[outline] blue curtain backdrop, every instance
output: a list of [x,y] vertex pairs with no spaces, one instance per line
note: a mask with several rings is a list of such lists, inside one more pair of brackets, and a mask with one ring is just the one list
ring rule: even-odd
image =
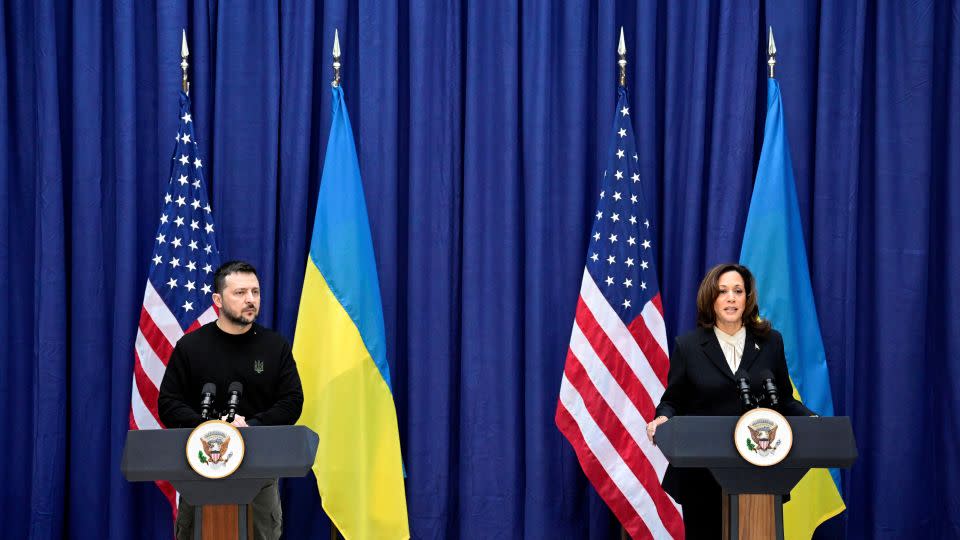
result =
[[[773,24],[779,48],[778,64],[807,247],[837,413],[852,416],[861,459],[842,479],[849,511],[820,531],[820,537],[960,537],[960,285],[960,7],[949,1],[654,1],[312,2],[112,1],[9,0],[0,4],[0,272],[5,295],[0,316],[0,408],[5,414],[0,439],[0,530],[10,538],[170,538],[170,516],[156,487],[125,483],[118,470],[129,410],[134,334],[176,128],[180,28],[188,29],[195,120],[224,258],[249,258],[260,270],[264,296],[262,320],[292,339],[329,121],[329,59],[334,27],[341,29],[346,97],[356,132],[382,287],[390,361],[404,453],[411,529],[415,538],[612,538],[618,530],[552,422],[598,185],[599,159],[614,111],[616,28],[626,26],[632,108],[644,178],[657,205],[659,264],[668,332],[673,336],[694,326],[694,291],[706,267],[738,257],[762,137],[766,25]],[[311,478],[283,483],[287,537],[328,534]]]

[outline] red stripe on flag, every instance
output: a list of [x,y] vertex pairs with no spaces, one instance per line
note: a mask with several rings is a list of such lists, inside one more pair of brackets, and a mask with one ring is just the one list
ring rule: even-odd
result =
[[139,327],[145,338],[164,365],[166,366],[173,351],[173,346],[159,328],[158,328],[146,309],[142,309],[139,323]]
[[683,528],[682,517],[668,496],[661,487],[659,477],[643,451],[609,405],[600,394],[588,376],[581,362],[573,357],[572,349],[568,354],[565,371],[568,380],[581,396],[588,412],[614,448],[653,501],[663,526],[676,538],[683,538]]
[[558,403],[555,420],[558,427],[571,444],[585,474],[599,494],[607,504],[632,538],[651,538],[652,534],[638,514],[594,455],[587,444],[577,424],[569,412],[562,403]]
[[660,346],[648,328],[642,316],[638,316],[626,326],[637,342],[641,350],[648,360],[649,364],[660,381],[666,387],[669,368],[669,359],[666,353]]
[[[581,297],[576,310],[576,322],[600,359],[637,409],[647,421],[652,420],[655,412],[655,406],[649,394],[603,329],[599,325],[594,316]],[[572,353],[568,351],[568,363]]]
[[159,422],[158,403],[158,388],[155,387],[153,382],[147,375],[142,367],[139,356],[135,351],[134,375],[139,393],[143,402],[147,407],[152,416]]

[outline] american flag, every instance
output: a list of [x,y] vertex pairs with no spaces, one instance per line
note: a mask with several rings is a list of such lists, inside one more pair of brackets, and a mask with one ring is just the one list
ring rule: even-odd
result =
[[[190,109],[190,99],[185,93],[180,92],[180,116],[168,187],[164,195],[159,227],[153,241],[154,247],[135,342],[135,356],[129,429],[162,429],[158,414],[158,391],[171,353],[180,337],[217,318],[211,296],[213,292],[213,273],[220,264],[213,217],[208,200],[203,173],[203,162],[199,155]],[[166,481],[157,483],[175,510],[176,506],[176,492]]]
[[603,175],[562,382],[555,423],[572,445],[587,477],[632,538],[684,538],[681,509],[659,486],[668,463],[661,452],[646,439],[645,426],[652,418],[666,384],[669,364],[666,332],[654,258],[654,229],[644,195],[626,89],[620,86],[608,159]]

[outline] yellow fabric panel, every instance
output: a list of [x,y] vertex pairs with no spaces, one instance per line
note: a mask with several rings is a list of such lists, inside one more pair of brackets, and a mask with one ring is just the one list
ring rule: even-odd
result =
[[302,381],[305,399],[303,412],[298,423],[314,430],[319,436],[319,448],[313,468],[323,508],[346,539],[409,539],[409,531],[397,421],[392,395],[364,345],[358,330],[313,262],[308,259],[293,348]]
[[[791,500],[783,506],[784,534],[785,540],[810,540],[818,526],[827,520],[838,515],[846,509],[845,504],[840,495],[837,487],[828,469],[811,469],[791,491],[790,495]],[[793,398],[802,401],[797,385],[791,380],[793,387]]]
[[811,469],[791,492],[791,500],[783,506],[784,532],[785,540],[810,540],[816,528],[825,521],[839,514],[845,510],[845,505],[830,474],[828,469]]

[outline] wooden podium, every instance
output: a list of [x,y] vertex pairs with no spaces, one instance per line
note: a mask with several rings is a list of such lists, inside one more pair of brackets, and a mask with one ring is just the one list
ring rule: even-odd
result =
[[778,464],[767,467],[756,466],[744,460],[736,450],[733,440],[734,429],[739,417],[729,416],[676,416],[657,428],[655,439],[658,446],[672,466],[679,468],[697,467],[709,469],[723,491],[723,539],[784,539],[782,500],[811,468],[849,468],[858,457],[849,417],[787,417],[793,432],[793,446],[788,456]]
[[221,479],[207,479],[196,473],[187,463],[185,449],[191,429],[129,430],[122,457],[121,469],[127,481],[169,481],[185,500],[196,507],[194,526],[194,538],[206,540],[245,540],[252,532],[248,505],[264,486],[276,478],[305,476],[311,469],[318,447],[318,435],[304,426],[259,426],[239,429],[245,443],[245,454],[242,464],[231,476]]

